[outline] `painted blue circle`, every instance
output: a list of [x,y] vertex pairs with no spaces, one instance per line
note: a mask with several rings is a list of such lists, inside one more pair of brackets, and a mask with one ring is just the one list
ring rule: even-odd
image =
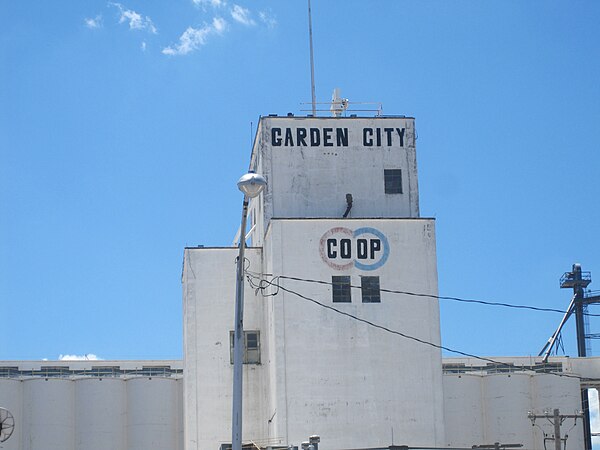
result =
[[389,250],[390,252],[389,244],[385,235],[377,229],[369,227],[363,227],[354,231],[353,235],[355,238],[361,235],[366,234],[371,234],[376,236],[382,241],[383,245],[383,254],[380,260],[375,263],[369,265],[361,263],[362,262],[355,261],[355,267],[361,270],[369,271],[374,270],[382,266],[387,260],[389,256]]

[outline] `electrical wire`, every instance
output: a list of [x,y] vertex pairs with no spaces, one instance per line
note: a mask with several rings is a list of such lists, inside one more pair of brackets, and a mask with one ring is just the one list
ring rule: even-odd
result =
[[[424,340],[378,324],[341,310],[329,305],[322,303],[315,299],[283,286],[279,281],[281,279],[295,279],[294,277],[278,276],[268,280],[257,274],[246,270],[246,276],[252,287],[263,292],[271,286],[276,287],[276,293],[267,295],[273,296],[282,291],[289,293],[314,304],[339,314],[392,334],[397,335],[406,339],[441,350],[493,364],[510,368],[514,368],[514,365],[489,358],[476,355]],[[600,379],[592,379],[562,372],[552,372],[531,370],[531,372],[551,375],[568,378],[574,378],[583,381],[593,382],[600,381]],[[259,279],[258,285],[254,280]],[[324,284],[331,284],[324,282],[320,282]],[[305,281],[303,278],[298,280]]]
[[570,432],[574,429],[577,424],[577,416],[574,420],[573,426],[564,434],[564,445],[563,450],[567,450],[567,442],[569,435]]
[[532,425],[535,427],[539,428],[542,434],[544,446],[544,450],[547,450],[546,446],[546,442],[547,434],[544,430],[540,425],[535,423],[535,419],[532,419]]
[[[430,298],[441,300],[447,300],[459,302],[485,305],[490,306],[495,306],[518,309],[531,310],[541,312],[549,312],[565,314],[565,310],[550,308],[539,307],[528,305],[523,305],[488,301],[475,299],[471,299],[449,296],[442,296],[431,294],[419,293],[408,291],[387,289],[381,288],[380,291],[388,293]],[[278,278],[311,283],[327,285],[332,285],[332,282],[288,276],[280,275]],[[600,317],[600,314],[584,313],[584,315],[595,317]],[[360,289],[362,286],[350,285],[351,288]]]

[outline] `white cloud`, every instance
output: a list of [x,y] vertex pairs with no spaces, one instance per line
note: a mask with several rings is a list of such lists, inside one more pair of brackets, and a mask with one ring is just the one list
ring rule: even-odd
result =
[[162,50],[162,53],[168,55],[185,55],[193,51],[206,44],[207,37],[213,34],[221,34],[227,28],[227,22],[221,18],[215,17],[210,25],[208,24],[201,28],[188,27],[180,37],[177,45],[166,47]]
[[210,26],[206,26],[200,29],[196,29],[192,27],[188,27],[180,37],[179,40],[179,44],[167,47],[162,50],[162,53],[168,55],[184,55],[189,53],[201,46],[205,44],[207,35],[210,34],[211,29]]
[[142,51],[146,51],[147,45],[145,41],[144,40],[141,44],[141,49]]
[[234,4],[234,5],[230,12],[233,19],[238,22],[242,24],[247,26],[251,26],[255,25],[255,21],[251,18],[251,14],[249,10],[240,6],[241,5]]
[[213,18],[212,26],[213,28],[216,33],[221,34],[226,29],[227,23],[224,19],[218,17],[214,17],[216,18]]
[[192,0],[193,4],[202,8],[206,9],[206,7],[210,6],[214,8],[224,7],[227,3],[223,0]]
[[152,21],[148,16],[144,17],[140,14],[135,11],[124,8],[122,4],[118,3],[108,3],[113,6],[119,9],[120,16],[119,19],[119,23],[128,22],[130,30],[146,30],[151,33],[156,34],[157,30]]
[[77,355],[61,354],[58,359],[64,361],[69,361],[88,360],[102,360],[97,355],[93,354]]
[[262,22],[269,28],[273,28],[277,25],[277,21],[270,11],[262,11],[260,12],[259,13],[259,17]]
[[91,29],[100,28],[102,25],[102,17],[103,16],[99,15],[94,18],[86,18],[85,17],[84,22],[87,27]]

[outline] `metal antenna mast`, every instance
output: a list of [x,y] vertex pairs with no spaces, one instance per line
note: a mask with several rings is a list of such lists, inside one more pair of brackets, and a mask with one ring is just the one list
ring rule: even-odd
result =
[[309,31],[310,55],[311,79],[311,87],[312,109],[312,113],[313,117],[316,117],[316,101],[315,90],[314,67],[313,45],[312,32],[311,5],[310,0],[308,0],[308,9]]

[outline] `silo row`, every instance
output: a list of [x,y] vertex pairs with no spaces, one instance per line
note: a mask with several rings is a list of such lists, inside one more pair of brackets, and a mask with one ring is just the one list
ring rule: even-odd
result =
[[[579,382],[576,378],[562,377],[550,374],[530,374],[517,372],[508,374],[444,374],[444,404],[446,440],[448,445],[468,447],[475,445],[489,445],[498,442],[504,444],[523,444],[524,448],[536,450],[544,448],[544,432],[553,435],[553,430],[549,421],[538,419],[533,427],[527,413],[542,414],[546,411],[552,413],[554,408],[558,408],[562,414],[572,414],[581,408]],[[570,432],[568,445],[572,448],[583,448],[581,420]],[[569,424],[565,423],[565,432],[574,424],[572,420]]]
[[182,379],[151,377],[134,378],[87,378],[71,379],[35,378],[19,380],[13,379],[0,379],[0,405],[10,410],[15,418],[15,430],[10,439],[3,443],[3,450],[145,450],[182,449],[183,434],[182,421]]

